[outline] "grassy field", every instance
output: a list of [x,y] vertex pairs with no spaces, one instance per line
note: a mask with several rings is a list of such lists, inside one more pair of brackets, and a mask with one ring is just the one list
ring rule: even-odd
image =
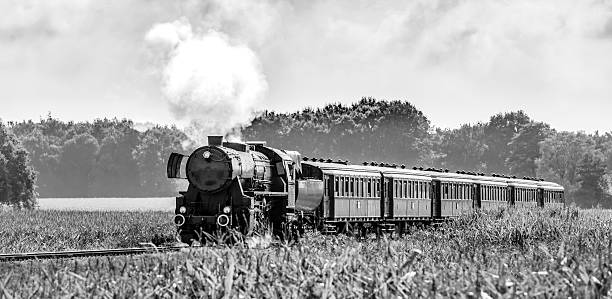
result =
[[140,242],[152,242],[156,244],[161,244],[174,241],[175,228],[172,222],[173,213],[165,212],[115,212],[89,211],[48,211],[34,210],[32,211],[0,211],[0,253],[65,250],[76,249],[94,249],[138,246]]
[[[0,293],[7,297],[84,297],[92,295],[106,297],[240,297],[325,297],[435,297],[500,298],[504,297],[581,298],[612,297],[612,214],[606,210],[562,210],[502,211],[464,216],[439,228],[415,228],[404,238],[358,240],[345,236],[321,236],[313,233],[296,245],[275,245],[262,248],[229,247],[210,247],[175,253],[122,257],[37,261],[0,264]],[[48,238],[89,247],[133,244],[118,241],[132,233],[142,240],[173,233],[167,225],[168,213],[70,213],[45,216],[42,211],[29,215],[41,217],[40,223],[28,224],[30,230],[14,233],[5,227],[6,218],[20,219],[29,212],[19,212],[14,216],[2,214],[2,246],[13,248],[41,248],[45,246],[32,244],[39,229]],[[85,214],[93,222],[88,230],[101,231],[112,228],[118,232],[90,239],[95,245],[82,241],[76,242],[66,233],[59,233],[67,218],[77,218]],[[141,226],[133,231],[110,221],[129,218],[128,226]],[[24,243],[19,246],[3,240],[10,234],[13,243]],[[71,230],[82,233],[88,229]],[[51,243],[49,249],[58,248]]]

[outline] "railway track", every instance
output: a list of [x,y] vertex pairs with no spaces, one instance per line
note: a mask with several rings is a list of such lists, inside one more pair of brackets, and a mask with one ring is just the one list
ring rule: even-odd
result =
[[55,252],[40,252],[18,253],[0,254],[0,262],[17,261],[30,260],[71,258],[103,256],[107,256],[128,255],[137,254],[156,253],[177,251],[186,247],[174,246],[162,246],[158,247],[144,247],[126,248],[90,250],[59,251]]

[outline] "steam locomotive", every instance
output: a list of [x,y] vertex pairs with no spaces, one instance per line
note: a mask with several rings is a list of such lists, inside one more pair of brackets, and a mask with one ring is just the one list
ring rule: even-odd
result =
[[325,233],[334,233],[345,231],[364,233],[370,230],[381,232],[402,231],[415,222],[432,222],[454,217],[466,212],[477,209],[488,210],[506,206],[527,207],[564,207],[564,188],[558,184],[534,178],[519,178],[495,174],[488,176],[478,173],[460,171],[453,173],[439,169],[407,168],[403,166],[365,162],[361,165],[351,165],[346,161],[326,159],[302,158],[298,152],[277,149],[267,146],[265,142],[224,142],[222,136],[208,136],[208,146],[200,147],[188,156],[177,153],[170,154],[167,167],[168,178],[188,179],[188,188],[177,197],[174,221],[182,241],[186,243],[202,238],[203,233],[212,234],[220,230],[233,229],[247,235],[266,227],[271,227],[275,234],[280,235],[284,233],[299,234],[307,228],[317,229]]

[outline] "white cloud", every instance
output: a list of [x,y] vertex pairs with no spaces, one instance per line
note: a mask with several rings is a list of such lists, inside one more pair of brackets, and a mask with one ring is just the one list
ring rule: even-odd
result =
[[[22,109],[21,104],[30,103],[29,113],[43,115],[50,110],[68,118],[89,118],[101,114],[133,117],[140,121],[173,121],[164,99],[169,91],[152,71],[166,71],[171,53],[180,47],[217,31],[216,40],[230,48],[248,49],[231,54],[246,57],[243,62],[257,66],[252,69],[268,82],[269,91],[255,108],[291,110],[308,105],[318,105],[337,100],[348,102],[363,96],[411,100],[437,125],[454,126],[463,122],[483,120],[495,112],[520,109],[561,129],[612,130],[605,111],[612,110],[612,59],[612,0],[548,0],[534,1],[474,0],[364,1],[360,0],[316,1],[182,1],[158,0],[91,1],[61,0],[57,1],[7,0],[0,2],[0,10],[5,12],[0,20],[0,80],[5,83],[0,91],[0,101],[14,101],[3,107],[3,118],[33,117]],[[71,112],[86,98],[89,104],[77,113]],[[184,32],[175,27],[182,21]],[[149,52],[152,46],[161,51]]]

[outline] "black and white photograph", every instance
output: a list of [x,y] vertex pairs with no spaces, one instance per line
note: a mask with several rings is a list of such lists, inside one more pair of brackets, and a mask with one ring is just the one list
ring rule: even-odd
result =
[[311,0],[0,0],[0,298],[555,298],[612,298],[612,0]]

